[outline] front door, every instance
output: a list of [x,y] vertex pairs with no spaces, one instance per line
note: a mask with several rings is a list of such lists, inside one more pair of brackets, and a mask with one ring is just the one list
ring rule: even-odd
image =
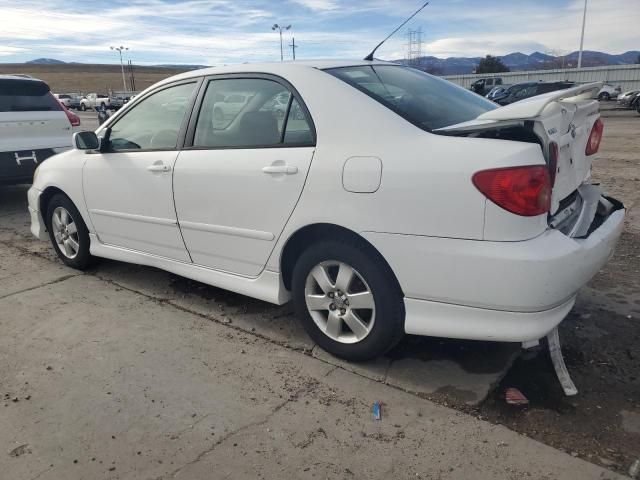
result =
[[103,243],[186,262],[190,261],[179,230],[173,200],[172,175],[178,153],[179,140],[188,120],[196,90],[197,82],[192,82],[169,86],[149,95],[128,111],[112,125],[109,143],[103,152],[88,154],[83,173],[83,184],[85,199],[92,223],[99,240]]
[[[314,151],[315,135],[309,115],[301,101],[288,86],[268,77],[260,78],[228,78],[209,81],[193,131],[193,138],[186,140],[193,144],[182,150],[176,163],[174,178],[174,194],[179,223],[186,245],[194,263],[216,269],[246,276],[257,276],[262,270],[301,194]],[[240,109],[225,104],[226,100],[241,95],[247,99]]]

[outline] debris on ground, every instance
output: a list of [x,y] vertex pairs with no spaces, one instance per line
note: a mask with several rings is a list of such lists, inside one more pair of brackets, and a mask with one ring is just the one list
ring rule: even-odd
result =
[[630,477],[635,480],[636,479],[640,479],[640,458],[639,458],[631,465],[628,472]]
[[26,453],[31,453],[31,451],[28,444],[24,444],[15,448],[8,453],[12,457],[18,457]]
[[522,405],[528,405],[529,401],[519,389],[512,387],[506,389],[505,394],[505,399],[508,404],[521,406]]
[[381,420],[381,402],[377,401],[373,403],[373,412],[374,420]]

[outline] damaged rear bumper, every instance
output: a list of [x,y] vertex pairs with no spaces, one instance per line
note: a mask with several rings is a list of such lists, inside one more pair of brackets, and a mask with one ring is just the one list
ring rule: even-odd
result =
[[[598,208],[589,210],[593,214],[582,237],[575,237],[551,227],[538,237],[526,241],[508,242],[480,241],[375,233],[366,233],[366,237],[383,255],[395,273],[405,294],[405,332],[412,334],[467,339],[524,342],[544,337],[560,323],[572,308],[578,290],[587,283],[610,258],[623,228],[625,211],[621,203],[606,197],[595,198]],[[581,214],[580,232],[584,230],[585,216]],[[588,201],[579,212],[586,211]]]

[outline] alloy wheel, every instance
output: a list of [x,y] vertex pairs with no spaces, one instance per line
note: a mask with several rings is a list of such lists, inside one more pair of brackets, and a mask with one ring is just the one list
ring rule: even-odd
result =
[[77,226],[70,213],[63,207],[58,207],[53,210],[51,225],[53,232],[54,239],[61,253],[69,259],[74,259],[78,254],[80,247],[80,243]]
[[346,344],[353,344],[361,341],[369,335],[373,328],[375,321],[375,303],[373,293],[362,275],[349,265],[343,262],[335,261],[325,261],[316,265],[308,274],[305,285],[305,300],[308,311],[313,320],[321,331],[332,340]]

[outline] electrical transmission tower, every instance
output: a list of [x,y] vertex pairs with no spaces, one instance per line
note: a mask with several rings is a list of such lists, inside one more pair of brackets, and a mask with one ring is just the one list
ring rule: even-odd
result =
[[407,32],[407,56],[406,61],[408,65],[415,67],[420,67],[423,61],[422,54],[423,34],[422,27],[414,30],[410,29]]

